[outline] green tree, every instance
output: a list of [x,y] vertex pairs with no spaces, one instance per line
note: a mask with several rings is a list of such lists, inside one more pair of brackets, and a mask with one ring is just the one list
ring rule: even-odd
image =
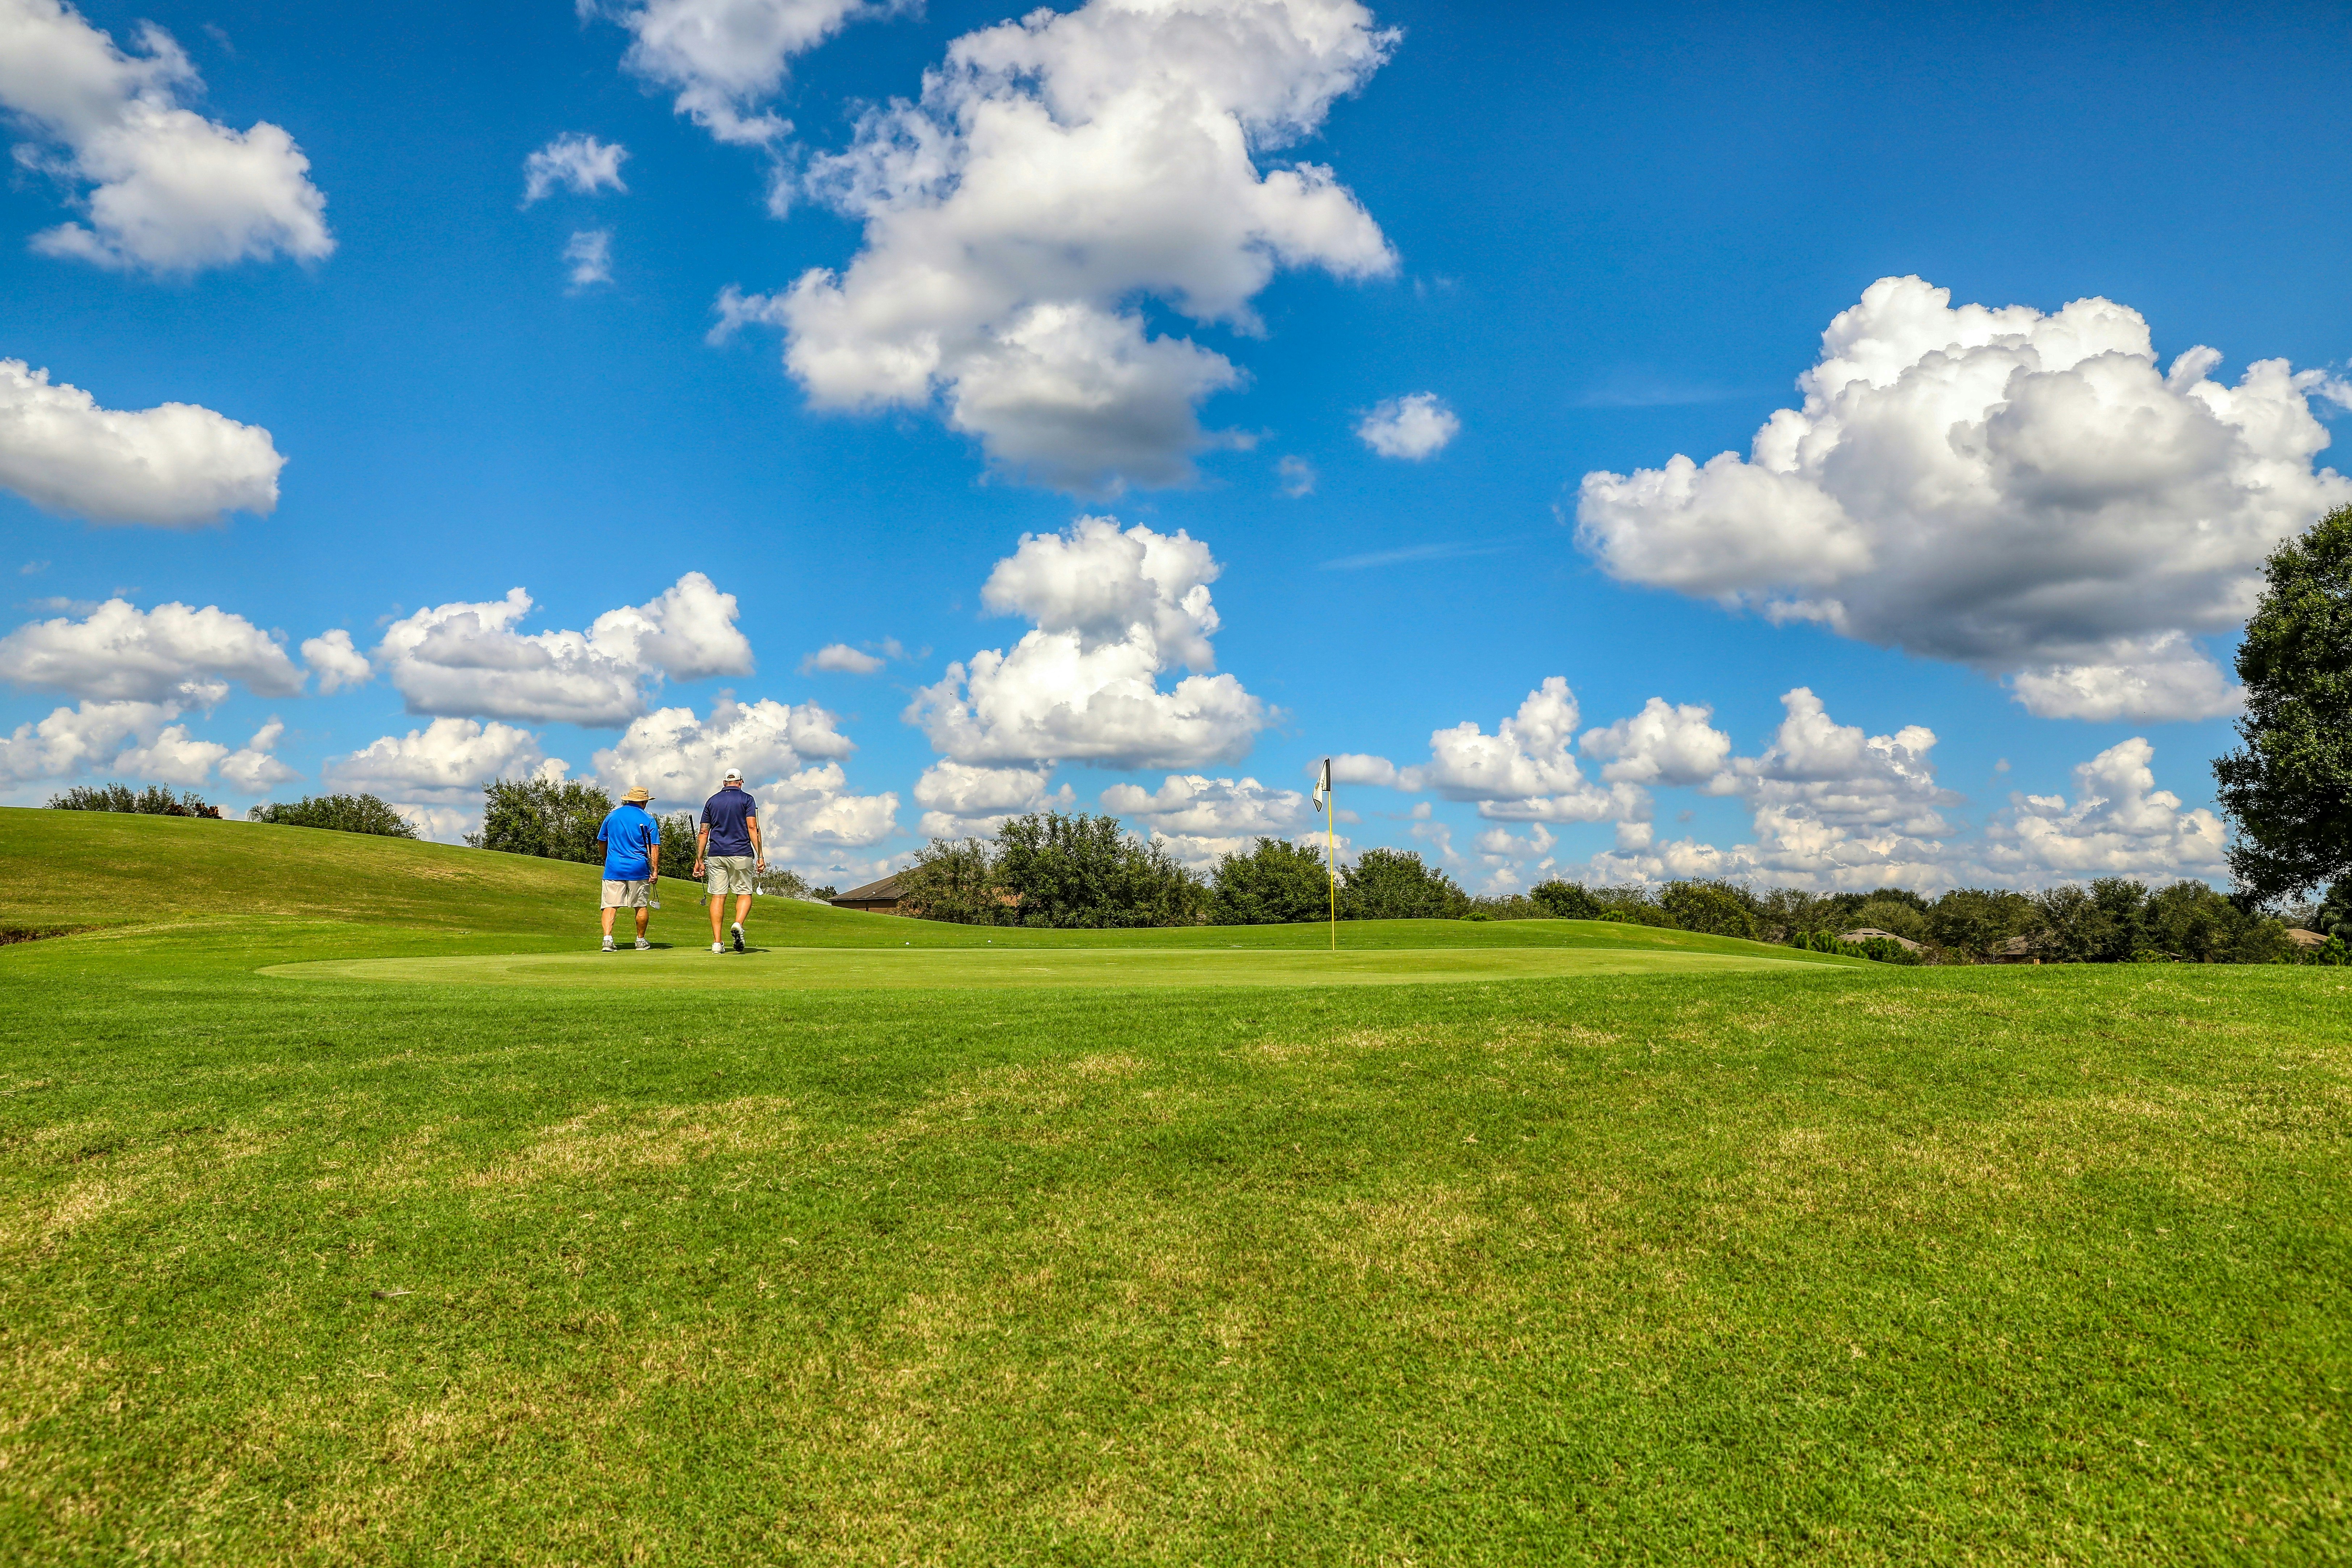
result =
[[695,814],[682,811],[659,816],[662,872],[665,876],[690,879],[693,875],[698,823]]
[[1742,889],[1723,881],[1679,880],[1667,883],[1659,894],[1658,904],[1679,929],[1702,933],[1753,939],[1757,924],[1752,898]]
[[2352,506],[2333,510],[2300,537],[2282,543],[2265,562],[2266,586],[2246,627],[2235,665],[2246,692],[2246,710],[2236,725],[2243,746],[2214,763],[2220,805],[2236,829],[2228,854],[2231,873],[2254,903],[2266,903],[2352,872]]
[[1045,812],[1008,819],[995,837],[994,874],[997,884],[1015,900],[1015,923],[1033,926],[1104,928],[1165,926],[1200,923],[1207,916],[1208,892],[1200,879],[1178,863],[1160,846],[1127,835],[1117,817],[1082,813]]
[[1230,853],[1221,858],[1212,875],[1209,914],[1212,923],[1231,925],[1309,922],[1329,919],[1331,909],[1331,881],[1324,856],[1315,849],[1262,836],[1248,854]]
[[1555,879],[1531,888],[1528,896],[1551,919],[1594,920],[1600,918],[1605,907],[1588,889],[1580,884]]
[[482,848],[581,863],[600,863],[604,857],[596,838],[603,821],[614,807],[604,791],[582,783],[533,780],[496,782],[487,786],[483,829],[466,837],[468,844]]
[[2147,901],[2141,921],[2145,940],[2152,951],[2187,962],[2204,963],[2230,962],[2252,919],[2233,902],[2203,882],[2182,880],[2158,891]]
[[2143,947],[2142,919],[2147,894],[2146,885],[2123,878],[2096,879],[2086,888],[2076,884],[2059,885],[2034,896],[2036,948],[2044,959],[2052,962],[2105,963],[2126,962]]
[[1953,888],[1937,899],[1926,916],[1927,941],[1951,957],[1979,961],[2010,939],[2035,929],[2036,914],[2032,900],[2013,891]]
[[915,864],[898,874],[902,902],[919,918],[956,923],[987,925],[1014,923],[1014,911],[1008,908],[995,877],[993,847],[986,840],[972,838],[952,840],[934,838],[917,856]]
[[366,794],[307,796],[298,802],[258,805],[248,809],[249,821],[412,839],[418,837],[414,826],[380,797]]
[[1469,909],[1469,900],[1443,870],[1424,865],[1416,852],[1385,848],[1367,849],[1344,873],[1340,893],[1340,914],[1345,919],[1456,918]]
[[2352,879],[2336,881],[2329,889],[2314,914],[2310,929],[2323,935],[2340,938],[2352,945]]

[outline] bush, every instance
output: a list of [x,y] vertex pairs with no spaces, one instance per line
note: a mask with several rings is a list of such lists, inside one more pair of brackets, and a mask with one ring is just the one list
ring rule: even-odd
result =
[[418,837],[415,828],[388,804],[373,795],[309,796],[293,803],[273,803],[253,806],[247,813],[249,821],[412,839]]
[[1562,919],[1591,920],[1599,919],[1605,906],[1580,884],[1552,879],[1529,889],[1528,897],[1550,918]]
[[219,807],[208,804],[192,791],[174,797],[169,790],[152,784],[137,793],[116,782],[101,786],[75,786],[49,798],[47,807],[53,809],[108,812],[217,819],[223,816]]
[[480,832],[467,836],[467,843],[477,847],[579,863],[602,863],[604,855],[596,839],[603,821],[614,808],[609,796],[602,790],[582,783],[537,780],[496,782],[487,786],[484,825]]
[[1469,908],[1469,899],[1443,870],[1426,866],[1416,852],[1384,848],[1367,849],[1344,874],[1340,892],[1341,918],[1355,920],[1410,919],[1414,918],[1453,919]]
[[1470,912],[1462,918],[1480,918],[1496,921],[1514,921],[1549,918],[1548,910],[1526,894],[1478,895],[1470,899]]
[[956,923],[988,925],[1013,923],[1006,900],[996,881],[992,845],[982,839],[931,840],[917,856],[916,863],[898,875],[901,901],[917,917]]
[[1250,853],[1222,856],[1212,876],[1209,911],[1211,923],[1232,925],[1309,922],[1331,918],[1332,883],[1324,857],[1315,850],[1272,837],[1259,837]]
[[1658,905],[1678,929],[1702,933],[1752,939],[1757,933],[1752,898],[1745,890],[1722,881],[1676,881],[1668,883],[1659,895]]

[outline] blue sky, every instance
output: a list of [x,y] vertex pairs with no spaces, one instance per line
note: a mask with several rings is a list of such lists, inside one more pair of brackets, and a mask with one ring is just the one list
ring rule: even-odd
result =
[[[68,783],[155,777],[233,803],[368,786],[453,835],[488,777],[564,763],[572,777],[646,773],[680,805],[739,751],[774,794],[795,864],[840,882],[1025,804],[1112,805],[1199,863],[1257,831],[1301,832],[1307,767],[1341,753],[1349,842],[1420,847],[1474,887],[1714,873],[1824,887],[2221,874],[2208,762],[2230,743],[2227,650],[2263,549],[2346,495],[2288,424],[2336,428],[2352,308],[2342,290],[2346,38],[2328,7],[1608,9],[1240,0],[1077,8],[992,39],[1021,71],[943,76],[927,103],[950,173],[899,188],[875,119],[1012,8],[766,0],[362,8],[0,0],[0,91],[24,153],[0,200],[0,353],[122,415],[183,403],[257,431],[284,466],[268,500],[247,434],[173,445],[155,427],[0,407],[0,511],[11,596],[0,798],[32,805]],[[1874,378],[1815,417],[1814,458],[1644,489],[1638,472],[1749,447],[1877,279],[1913,278],[1864,310]],[[904,389],[909,329],[786,309],[796,279],[860,261],[988,301],[948,311],[946,358]],[[603,708],[482,673],[702,574],[712,592],[607,636]],[[1161,357],[1064,339],[1091,412],[1060,419],[1008,365],[1037,315],[1073,308]],[[244,141],[141,209],[140,138],[226,136],[281,126],[308,169]],[[524,202],[526,159],[573,137],[624,149],[619,181]],[[420,609],[499,602],[520,585],[532,606],[504,626],[402,654],[384,639]],[[1002,111],[1045,124],[1023,167],[955,118]],[[329,694],[301,644],[340,628],[369,667]],[[1360,430],[1415,395],[1429,416],[1379,452]],[[89,90],[62,108],[36,48],[89,65]],[[573,283],[566,247],[601,233],[609,277]],[[802,667],[831,644],[885,658],[872,673]],[[755,300],[739,331],[709,342],[727,289]],[[661,42],[709,22],[739,36],[683,55]],[[2086,298],[2117,306],[2084,332],[2048,319]],[[1247,162],[1187,165],[1227,125]],[[221,615],[166,635],[167,604]],[[2219,365],[2162,377],[2199,344]],[[977,653],[1017,655],[981,689]],[[1651,727],[1601,733],[1659,699]]]

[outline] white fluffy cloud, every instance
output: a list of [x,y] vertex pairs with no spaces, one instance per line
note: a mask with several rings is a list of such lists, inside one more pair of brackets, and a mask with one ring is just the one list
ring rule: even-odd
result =
[[242,794],[262,795],[277,784],[299,778],[299,773],[273,754],[287,727],[274,715],[238,750],[221,758],[218,764],[221,778]]
[[738,602],[696,571],[646,605],[618,608],[598,616],[586,633],[568,630],[525,634],[514,629],[533,603],[520,586],[497,602],[446,604],[419,611],[390,626],[375,653],[412,713],[485,716],[531,722],[565,721],[590,726],[618,726],[647,711],[650,689],[665,676],[680,680],[752,673],[752,649],[736,626]]
[[404,736],[384,736],[348,756],[330,762],[324,770],[327,782],[338,789],[374,794],[394,801],[450,805],[472,804],[484,786],[494,781],[541,777],[561,780],[569,770],[563,762],[544,756],[536,735],[511,725],[442,717]]
[[723,142],[766,146],[790,133],[790,124],[761,106],[782,88],[791,58],[809,51],[860,16],[884,15],[898,6],[860,0],[576,0],[583,16],[601,15],[628,29],[633,40],[625,61],[630,71],[655,84],[677,90],[675,107]]
[[1376,223],[1328,168],[1304,162],[1260,169],[1265,154],[1315,132],[1333,101],[1377,70],[1395,42],[1355,0],[1097,0],[1065,14],[1045,9],[955,39],[915,104],[900,100],[867,115],[849,150],[814,162],[811,188],[865,228],[864,247],[844,272],[813,268],[776,297],[722,295],[721,330],[754,319],[784,327],[787,366],[815,405],[827,408],[941,407],[950,426],[976,437],[998,469],[1051,486],[1095,493],[1187,480],[1192,455],[1217,441],[1200,427],[1199,405],[1246,378],[1226,357],[1181,336],[1152,335],[1138,300],[1150,296],[1192,321],[1260,330],[1251,303],[1279,267],[1318,267],[1346,279],[1387,274],[1394,258]]
[[860,795],[851,793],[839,760],[855,748],[836,729],[835,715],[813,704],[789,705],[765,699],[747,705],[722,696],[703,721],[689,708],[666,708],[634,721],[614,747],[596,752],[593,761],[596,780],[614,791],[642,784],[653,792],[656,812],[681,809],[697,812],[730,766],[741,772],[758,803],[764,849],[770,862],[807,867],[850,849],[876,844],[896,830],[897,795]]
[[1569,822],[1633,820],[1647,815],[1646,796],[1633,784],[1620,782],[1604,788],[1585,778],[1571,752],[1580,714],[1576,699],[1562,676],[1547,678],[1490,736],[1471,720],[1431,734],[1431,762],[1399,773],[1398,784],[1410,791],[1432,790],[1448,799],[1476,802],[1480,816],[1501,820]]
[[1050,809],[1070,809],[1076,799],[1068,785],[1048,792],[1049,768],[987,767],[941,760],[925,770],[912,791],[917,804],[926,808],[918,828],[925,837],[950,838],[992,834],[1008,816]]
[[611,231],[600,229],[575,231],[565,247],[562,257],[570,268],[568,276],[570,286],[574,291],[612,281],[611,262]]
[[1424,392],[1384,400],[1359,423],[1355,432],[1367,447],[1381,457],[1416,461],[1425,459],[1444,447],[1460,430],[1460,419],[1435,394]]
[[2015,693],[2033,712],[2051,717],[2188,719],[2231,711],[2237,696],[2189,637],[2234,630],[2252,605],[2265,552],[2330,507],[2352,500],[2352,482],[2314,462],[2330,437],[2308,408],[2310,395],[2347,396],[2341,385],[2274,359],[2249,364],[2234,386],[2207,379],[2221,355],[2193,347],[2160,373],[2146,321],[2133,310],[2093,297],[2046,316],[2027,307],[1958,306],[1918,278],[1887,278],[1829,325],[1820,362],[1801,377],[1802,408],[1780,410],[1757,434],[1748,460],[1725,452],[1701,466],[1678,454],[1664,468],[1585,475],[1577,513],[1580,542],[1619,579],[1757,606],[1771,618],[1814,620],[1857,638],[2017,678]]
[[1707,783],[1720,773],[1733,746],[1729,736],[1711,726],[1712,710],[1705,706],[1670,704],[1654,696],[1640,712],[1605,727],[1587,731],[1579,742],[1588,755],[1606,759],[1600,773],[1604,782],[1655,785],[1685,785]]
[[308,178],[310,163],[284,129],[263,121],[240,132],[180,105],[203,90],[197,73],[171,35],[151,23],[140,25],[136,54],[127,54],[60,0],[0,0],[0,101],[41,138],[16,150],[19,163],[89,191],[79,200],[89,221],[60,225],[36,237],[36,249],[104,264],[175,272],[281,255],[316,260],[335,247],[323,218],[324,197]]
[[275,449],[269,432],[194,405],[172,402],[136,413],[101,408],[91,395],[17,360],[0,359],[0,485],[44,509],[100,521],[192,527],[237,509],[267,515],[278,500],[278,477],[285,460]]
[[835,642],[804,657],[800,666],[802,673],[828,672],[870,675],[885,668],[887,659],[864,652],[845,644]]
[[[1121,766],[1189,766],[1239,757],[1275,714],[1230,675],[1214,675],[1211,638],[1220,624],[1207,586],[1221,571],[1205,546],[1181,531],[1165,536],[1141,525],[1123,531],[1113,518],[1082,518],[1062,535],[1024,535],[1014,554],[999,562],[982,592],[990,609],[1026,616],[1034,626],[1010,652],[985,650],[949,668],[942,681],[917,692],[904,717],[923,728],[937,751],[959,762],[994,765],[1085,760]],[[1163,692],[1158,677],[1179,665],[1192,671]]]
[[173,601],[145,612],[120,598],[108,601],[79,620],[64,617],[26,624],[0,639],[0,679],[20,687],[65,692],[79,698],[153,701],[178,700],[217,680],[239,681],[258,695],[281,696],[299,692],[304,678],[275,638],[239,616],[208,605],[200,610]]
[[523,205],[526,208],[561,187],[579,195],[593,195],[604,188],[625,194],[627,188],[621,178],[620,164],[628,155],[625,145],[600,142],[593,135],[564,134],[530,154],[525,161],[526,185]]
[[341,689],[364,685],[372,677],[372,668],[364,656],[356,649],[349,631],[335,628],[299,645],[304,662],[318,678],[320,694],[328,696]]
[[1284,838],[1306,818],[1308,802],[1304,794],[1267,787],[1254,778],[1212,778],[1198,774],[1170,774],[1156,791],[1148,792],[1133,784],[1115,784],[1103,791],[1100,801],[1107,811],[1136,821],[1176,859],[1198,870],[1208,870],[1223,854],[1249,852],[1259,837]]
[[227,696],[227,686],[217,682],[184,694],[185,700],[153,702],[131,700],[83,701],[74,708],[58,707],[42,721],[18,725],[11,735],[0,739],[0,780],[14,782],[70,777],[113,759],[135,740],[142,749],[155,745],[169,724],[190,706],[208,707]]
[[2022,880],[2084,879],[2114,875],[2155,879],[2218,873],[2225,868],[2225,835],[2221,818],[2203,807],[2183,812],[2179,795],[2155,787],[2152,745],[2136,736],[2107,749],[2075,769],[2076,796],[2072,806],[2062,796],[2015,795],[2011,808],[1988,826],[1985,859],[1995,869]]

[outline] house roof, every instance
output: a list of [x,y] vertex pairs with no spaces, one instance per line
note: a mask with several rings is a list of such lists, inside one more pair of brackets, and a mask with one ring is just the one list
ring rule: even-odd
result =
[[1907,951],[1916,952],[1923,950],[1921,943],[1878,928],[1858,928],[1853,931],[1842,933],[1839,940],[1848,942],[1859,942],[1875,938],[1882,938],[1895,942]]
[[2289,928],[2285,933],[2289,941],[2300,948],[2315,948],[2324,946],[2329,939],[2323,933],[2301,928]]
[[902,896],[899,874],[893,874],[878,880],[837,895],[830,901],[835,904],[854,902],[894,902]]

